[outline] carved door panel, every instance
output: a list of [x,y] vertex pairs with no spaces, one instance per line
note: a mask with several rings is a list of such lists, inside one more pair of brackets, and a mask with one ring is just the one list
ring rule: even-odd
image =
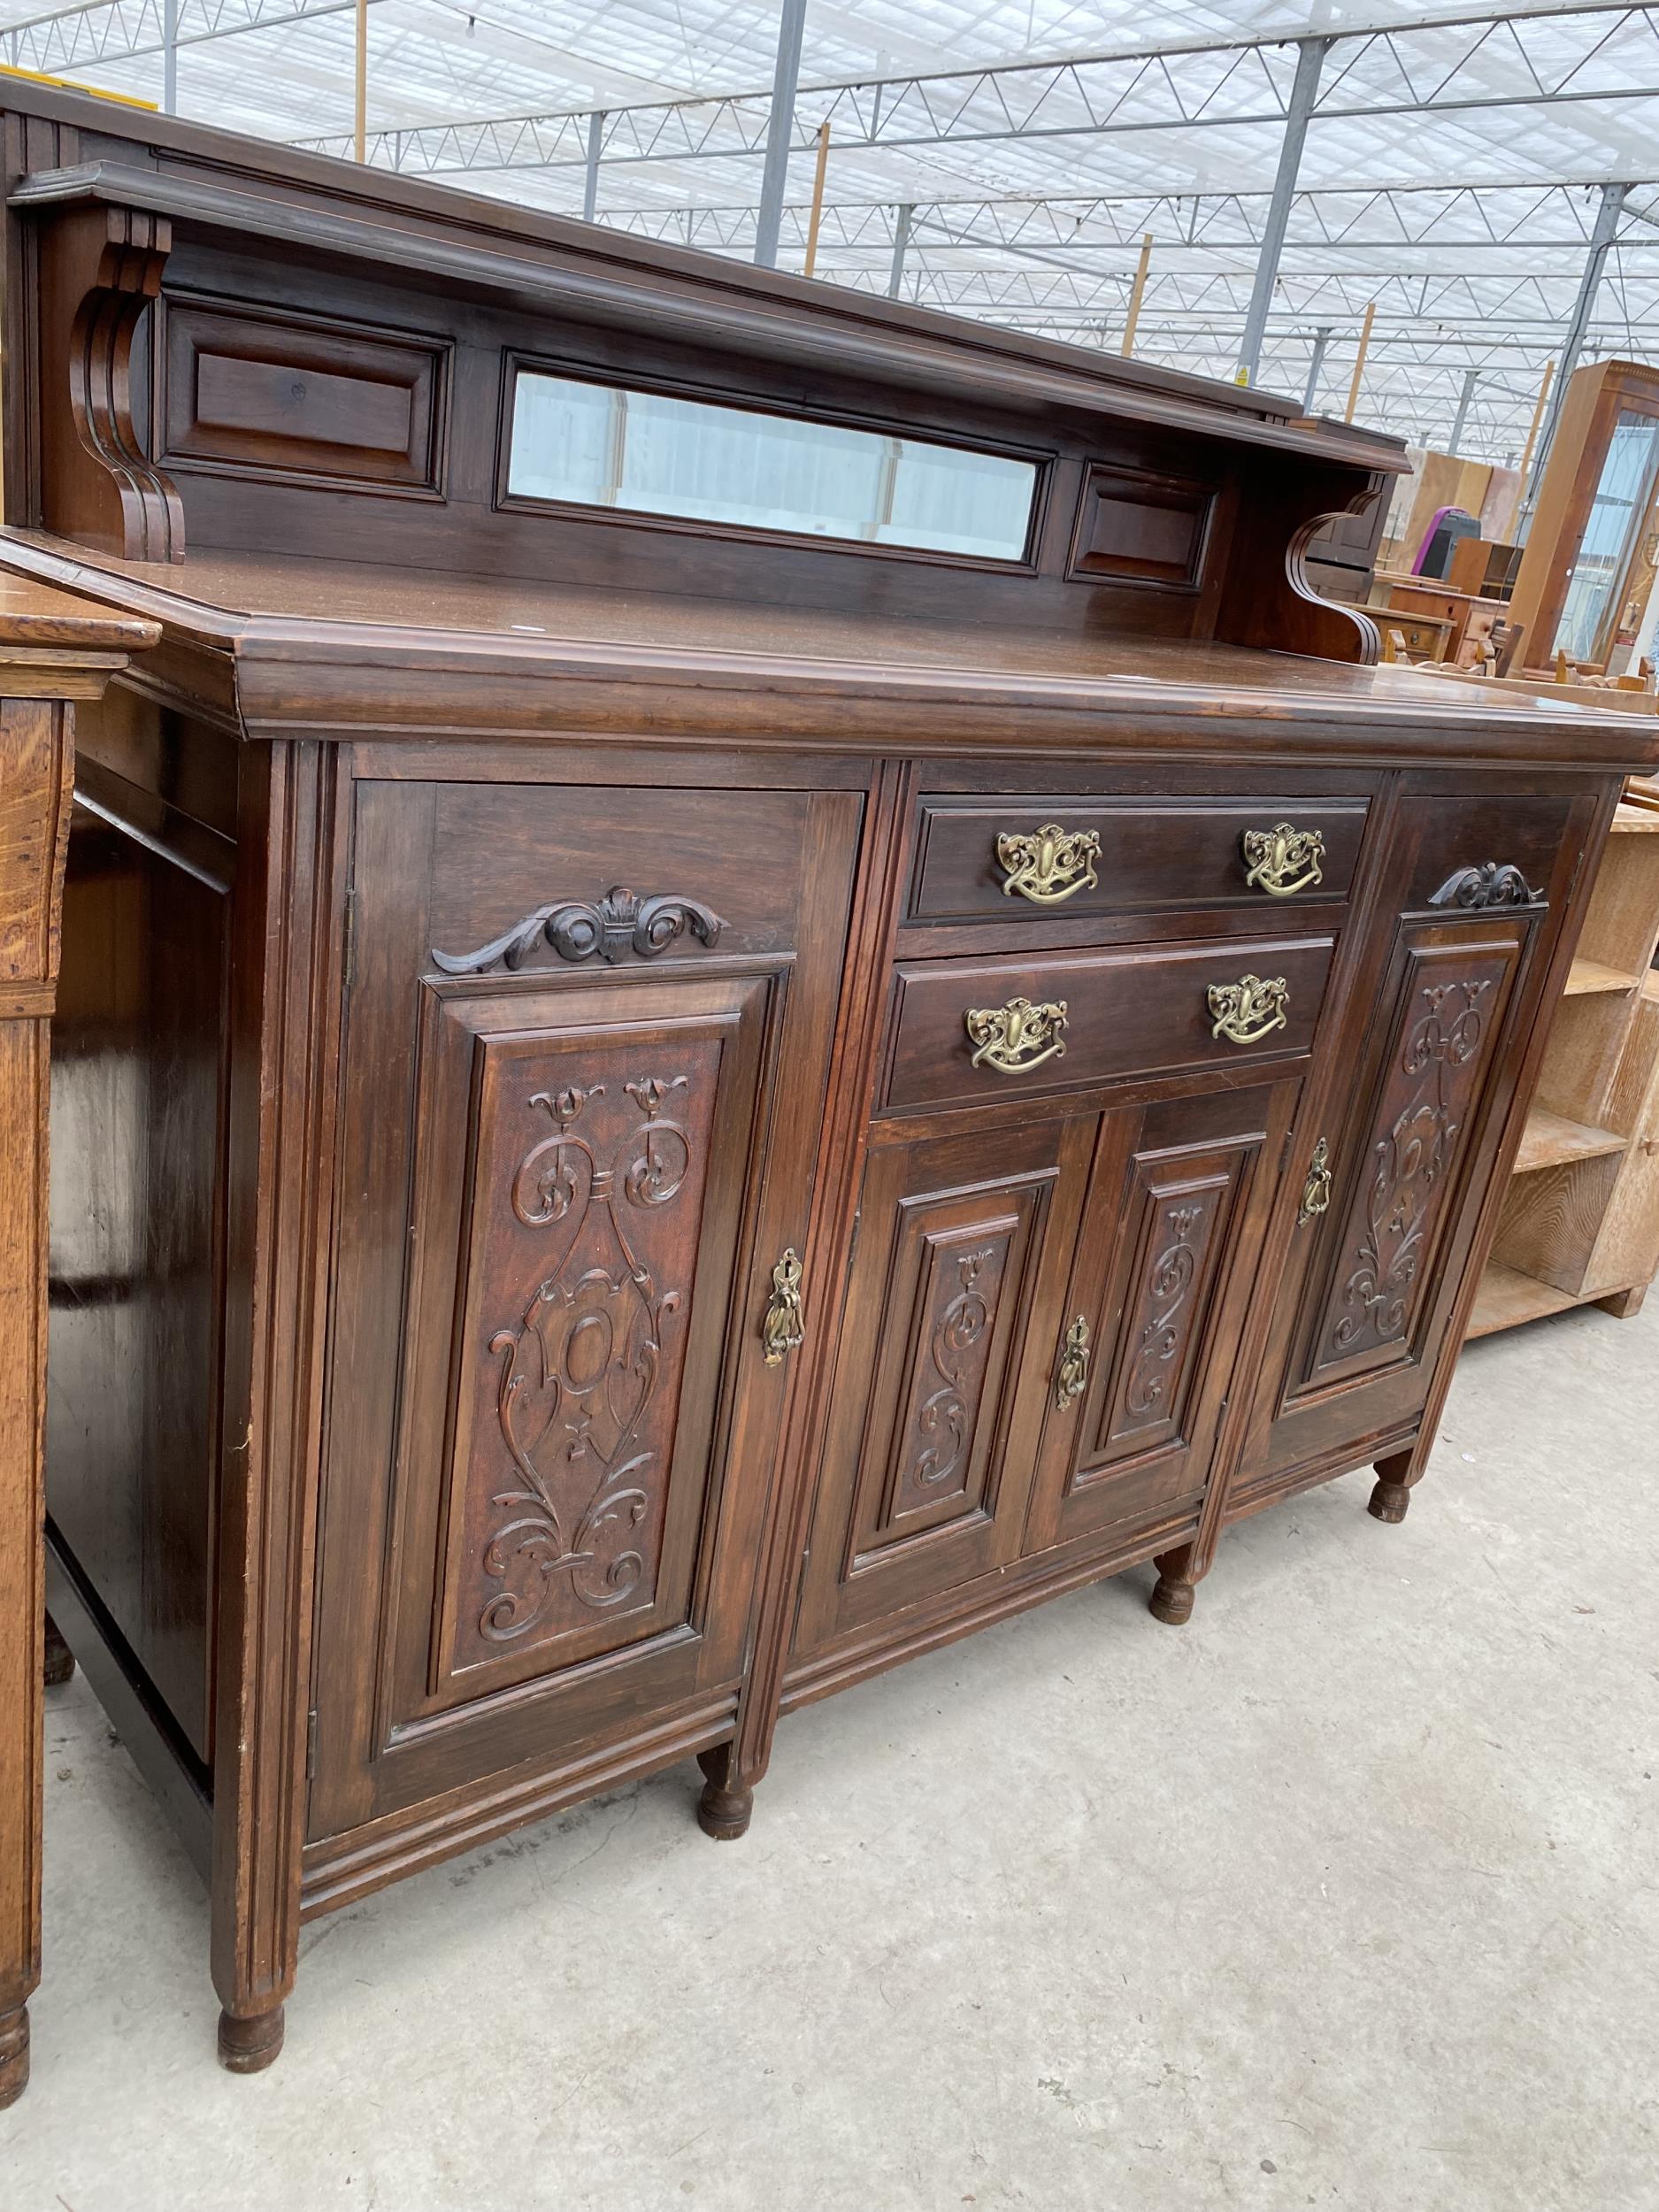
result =
[[1148,1525],[1195,1508],[1208,1484],[1216,1435],[1300,1084],[1284,1083],[1118,1111],[1104,1117],[1071,1282],[1050,1358],[1046,1425],[1026,1548],[1033,1551],[1127,1524]]
[[[629,795],[661,817],[652,854],[668,887],[622,913],[631,894],[550,901],[520,926],[526,889],[499,887],[472,852],[473,889],[458,891],[430,795],[370,785],[358,803],[357,981],[349,1008],[342,1141],[346,1162],[324,1513],[313,1836],[332,1835],[518,1768],[553,1772],[731,1705],[741,1677],[788,1367],[764,1335],[781,1254],[803,1245],[818,1125],[781,1101],[822,1095],[858,813],[856,799],[768,794],[773,843],[764,868],[710,862],[706,810],[672,792]],[[791,917],[776,896],[791,835],[802,873],[827,859],[829,876]],[[545,791],[533,800],[567,817],[594,795]],[[431,864],[424,896],[410,846]]]
[[1299,1207],[1273,1299],[1268,1340],[1233,1503],[1284,1486],[1402,1432],[1422,1412],[1469,1258],[1491,1161],[1502,1139],[1557,933],[1595,817],[1596,797],[1563,783],[1547,791],[1463,787],[1424,771],[1404,777],[1348,966],[1343,1025],[1314,1077],[1295,1132],[1290,1168]]
[[897,1128],[879,1129],[866,1166],[827,1440],[797,1626],[796,1649],[806,1652],[995,1570],[1018,1555],[1046,1386],[1044,1348],[1056,1328],[1098,1117],[1055,1118],[990,1133],[905,1142]]

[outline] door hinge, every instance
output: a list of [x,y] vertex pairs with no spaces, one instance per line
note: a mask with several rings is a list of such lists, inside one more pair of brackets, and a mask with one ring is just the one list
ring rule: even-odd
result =
[[355,976],[357,922],[357,894],[354,881],[347,886],[344,923],[344,941],[342,964],[342,993],[349,995]]
[[315,1778],[318,1750],[319,1709],[313,1707],[308,1713],[306,1744],[305,1772],[308,1782]]
[[1279,1173],[1282,1176],[1288,1165],[1294,1141],[1294,1131],[1293,1127],[1286,1132],[1282,1147]]

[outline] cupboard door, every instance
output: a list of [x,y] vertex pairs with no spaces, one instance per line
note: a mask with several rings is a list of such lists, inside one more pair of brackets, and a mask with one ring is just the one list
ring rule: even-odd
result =
[[879,1130],[866,1165],[819,1494],[803,1586],[795,1647],[804,1654],[993,1571],[1018,1555],[1053,1340],[1092,1148],[1096,1116],[1060,1117],[988,1133],[905,1142]]
[[1132,1524],[1153,1525],[1198,1506],[1210,1479],[1213,1447],[1300,1083],[1286,1081],[1237,1092],[1119,1110],[1104,1118],[1060,1336],[1051,1353],[1044,1440],[1027,1546],[1033,1551]]
[[[818,1125],[788,1102],[823,1095],[860,803],[845,795],[749,795],[767,857],[716,856],[700,794],[627,794],[666,890],[695,895],[710,918],[707,933],[622,930],[604,957],[580,925],[517,939],[516,958],[449,957],[443,941],[491,949],[548,874],[553,839],[579,837],[592,793],[526,792],[523,851],[456,849],[430,792],[371,785],[358,800],[357,982],[348,1014],[341,1224],[322,1541],[317,1761],[310,1832],[324,1837],[469,1790],[505,1772],[556,1773],[730,1709],[741,1678],[788,1366],[763,1336],[781,1253],[803,1245]],[[552,890],[588,887],[574,855],[554,858]]]

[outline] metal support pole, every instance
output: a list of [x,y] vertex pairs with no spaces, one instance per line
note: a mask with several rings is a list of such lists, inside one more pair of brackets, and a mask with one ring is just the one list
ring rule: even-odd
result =
[[604,111],[596,111],[589,118],[587,143],[582,213],[583,219],[589,222],[595,221],[602,140],[606,116]]
[[1479,380],[1479,370],[1471,367],[1465,373],[1448,442],[1448,452],[1454,456],[1457,454],[1472,397]]
[[357,0],[355,34],[355,157],[360,165],[366,161],[367,57],[367,0]]
[[165,0],[163,17],[163,111],[169,114],[177,113],[177,51],[180,0]]
[[1307,128],[1312,114],[1325,58],[1332,41],[1328,36],[1298,41],[1298,61],[1288,104],[1277,173],[1265,221],[1241,342],[1237,382],[1252,383],[1257,373],[1267,319],[1289,219]]
[[1320,326],[1316,328],[1302,404],[1303,415],[1313,415],[1315,399],[1325,355],[1333,332],[1333,326]]
[[887,296],[899,297],[903,275],[914,209],[913,204],[901,204],[897,209],[893,252],[887,288]]
[[1129,301],[1120,352],[1125,357],[1131,355],[1147,282],[1153,242],[1153,233],[1143,234],[1138,265]]
[[830,123],[826,119],[820,127],[818,138],[817,157],[803,273],[808,278],[814,275],[823,211],[831,130]]
[[775,268],[786,189],[807,0],[781,0],[778,47],[762,178],[754,260],[757,265]]
[[1376,311],[1375,300],[1367,303],[1364,313],[1344,419],[1346,422],[1351,423],[1355,418]]
[[1523,488],[1523,501],[1517,522],[1517,541],[1523,539],[1548,462],[1569,384],[1581,351],[1609,251],[1614,241],[1630,186],[1626,183],[1603,184],[1581,283],[1560,357],[1559,367],[1529,476]]

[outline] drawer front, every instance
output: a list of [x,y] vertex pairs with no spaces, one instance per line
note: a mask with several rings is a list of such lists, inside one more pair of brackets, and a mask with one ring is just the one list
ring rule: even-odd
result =
[[1333,956],[1333,939],[1319,936],[1273,941],[1230,940],[1183,947],[1102,950],[1040,957],[922,962],[900,964],[883,1102],[889,1110],[966,1104],[1065,1090],[1113,1079],[1255,1063],[1310,1049]]
[[1172,906],[1274,906],[1348,896],[1366,820],[1367,802],[1262,798],[1222,798],[1152,802],[1047,795],[964,801],[939,797],[923,799],[908,912],[910,921],[1030,920]]

